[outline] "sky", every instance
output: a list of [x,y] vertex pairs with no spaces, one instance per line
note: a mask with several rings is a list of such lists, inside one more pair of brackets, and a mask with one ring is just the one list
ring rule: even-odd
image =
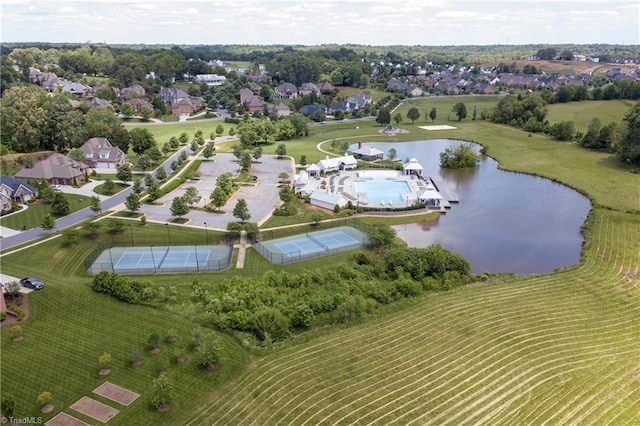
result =
[[415,45],[578,44],[600,43],[640,45],[640,0],[504,0],[500,1],[466,0],[203,0],[0,0],[1,42],[86,42],[114,44],[168,44],[173,45],[210,44],[251,44],[260,45],[283,44],[318,45],[325,44],[400,45]]

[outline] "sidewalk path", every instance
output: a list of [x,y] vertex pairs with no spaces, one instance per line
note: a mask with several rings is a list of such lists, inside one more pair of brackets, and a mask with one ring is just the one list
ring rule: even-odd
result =
[[239,251],[236,265],[236,269],[243,269],[246,251],[247,243],[247,233],[246,231],[242,231],[240,237]]

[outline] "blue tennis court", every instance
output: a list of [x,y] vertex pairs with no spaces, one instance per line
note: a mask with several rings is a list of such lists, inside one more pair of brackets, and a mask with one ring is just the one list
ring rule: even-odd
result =
[[340,227],[334,229],[309,233],[261,242],[254,246],[259,253],[272,263],[283,264],[329,254],[350,250],[368,245],[368,239],[365,234],[357,229],[350,227]]
[[88,270],[89,273],[96,273],[102,270],[119,273],[143,273],[176,272],[218,271],[229,267],[232,254],[232,247],[216,245],[217,246],[163,246],[129,247],[111,247],[104,250]]

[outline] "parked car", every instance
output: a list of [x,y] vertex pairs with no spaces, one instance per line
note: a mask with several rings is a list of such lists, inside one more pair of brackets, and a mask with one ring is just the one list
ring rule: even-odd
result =
[[41,281],[35,278],[31,277],[27,277],[20,280],[20,282],[23,287],[31,289],[36,290],[42,289],[44,287],[44,283]]
[[57,185],[57,184],[52,186],[52,189],[57,192],[61,191],[62,189],[61,185]]
[[253,181],[257,181],[258,180],[258,176],[254,175],[252,175],[250,179]]

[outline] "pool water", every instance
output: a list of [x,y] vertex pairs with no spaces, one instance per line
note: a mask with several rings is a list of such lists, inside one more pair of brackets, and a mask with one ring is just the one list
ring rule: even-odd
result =
[[405,181],[399,181],[389,178],[375,176],[362,181],[354,181],[354,187],[357,193],[367,193],[367,200],[369,204],[379,204],[383,203],[388,206],[391,203],[400,205],[405,202],[402,193],[410,193],[411,191],[409,184]]

